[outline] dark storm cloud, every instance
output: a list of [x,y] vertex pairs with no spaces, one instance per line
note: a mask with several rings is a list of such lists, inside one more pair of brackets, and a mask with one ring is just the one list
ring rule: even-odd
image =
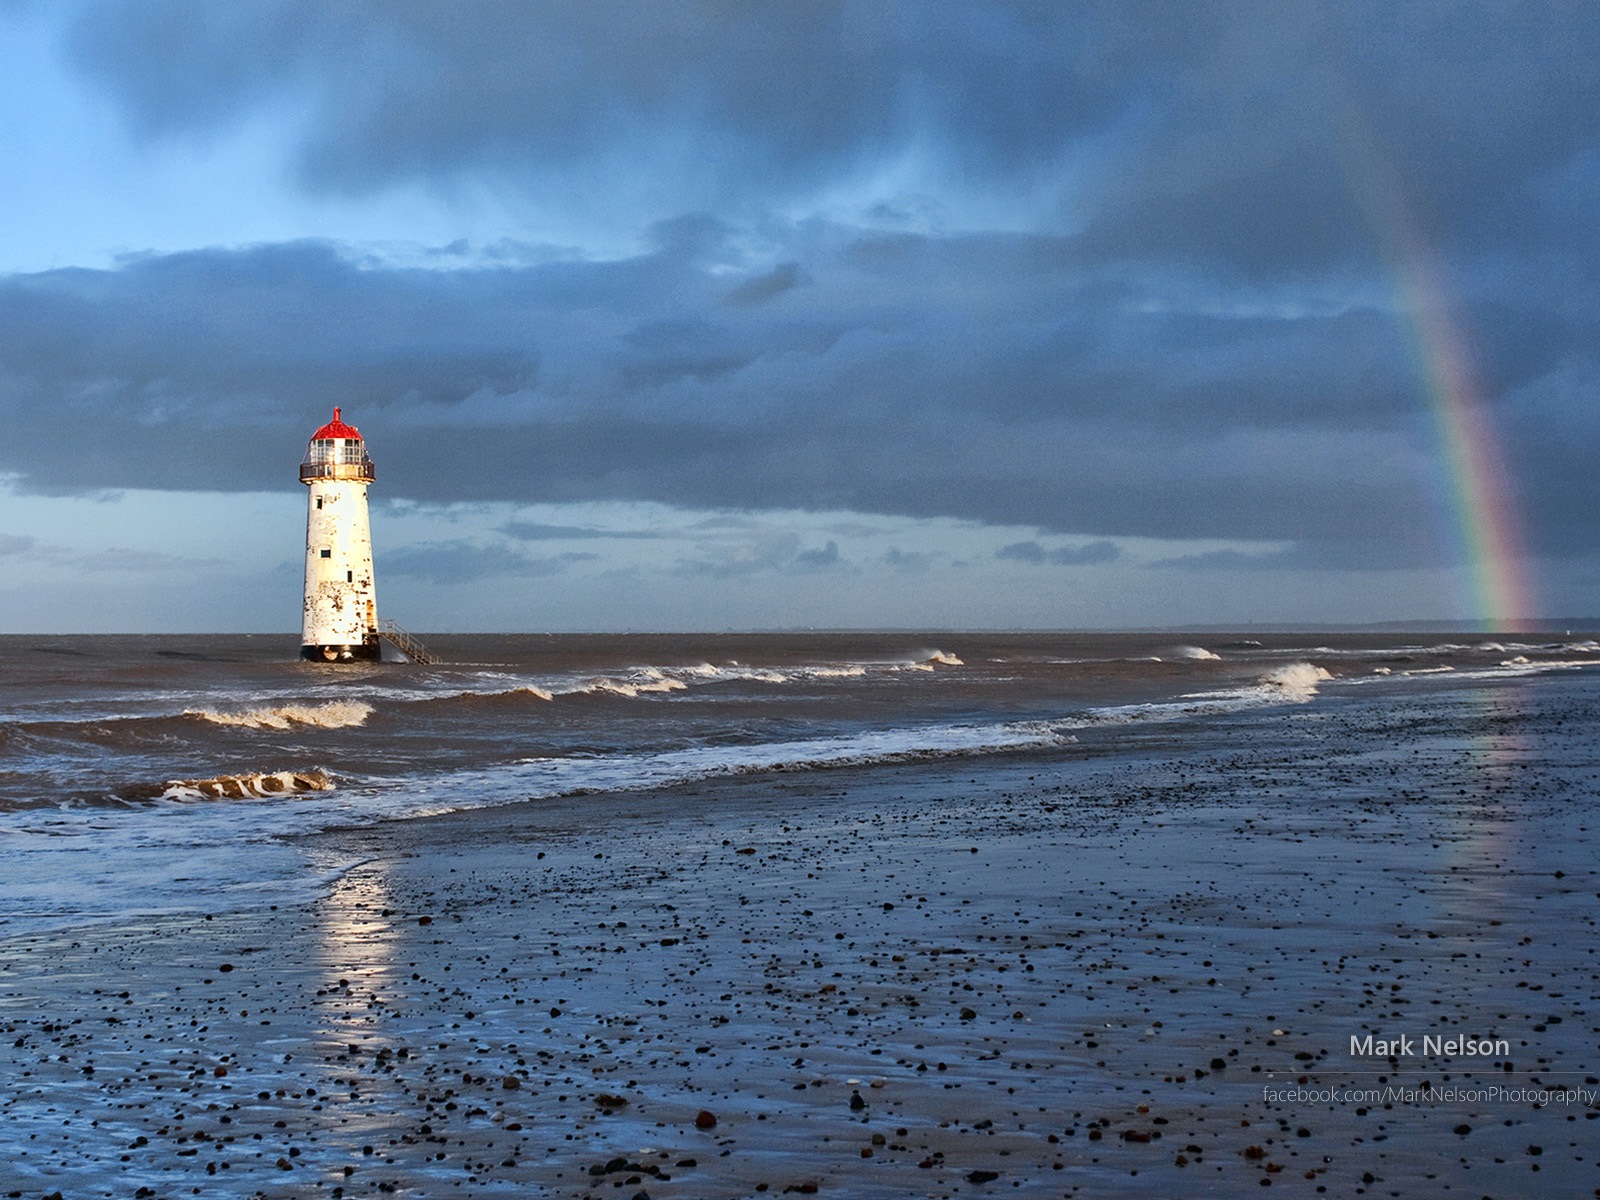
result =
[[473,0],[443,5],[427,0],[263,0],[235,6],[200,0],[108,0],[83,7],[68,44],[83,73],[114,98],[133,127],[153,137],[207,137],[270,105],[303,113],[296,150],[299,176],[312,189],[359,193],[416,180],[504,176],[570,196],[574,181],[643,174],[663,216],[739,198],[768,202],[837,182],[915,144],[961,174],[1026,189],[1067,173],[1083,198],[1084,249],[1109,258],[1213,266],[1254,276],[1337,264],[1374,248],[1365,208],[1376,179],[1394,177],[1442,232],[1478,242],[1527,235],[1516,213],[1542,178],[1592,150],[1600,118],[1600,7],[1578,4],[1343,2],[1289,5],[1256,0],[1168,0],[1136,5],[928,2],[909,18],[898,6],[848,2],[571,0],[528,6]]
[[[726,278],[743,261],[733,245],[665,237],[662,250],[623,261],[438,271],[361,266],[316,243],[138,258],[109,271],[72,270],[0,279],[0,413],[9,423],[0,466],[37,491],[135,487],[282,490],[310,435],[336,403],[366,434],[378,464],[378,494],[424,500],[647,500],[720,509],[800,508],[969,518],[1087,536],[1230,537],[1398,547],[1408,554],[1434,537],[1410,451],[1427,449],[1428,427],[1399,324],[1376,310],[1224,316],[1165,311],[1146,286],[1104,283],[1067,262],[1059,239],[1010,236],[905,239],[890,266],[857,230],[811,224],[788,229],[783,249],[802,255],[812,284],[776,308],[725,306]],[[1510,428],[1548,429],[1553,415],[1585,447],[1582,382],[1551,393],[1540,382],[1589,361],[1559,336],[1518,345],[1515,393],[1497,399]],[[1533,512],[1541,491],[1589,494],[1587,465],[1577,448],[1531,482]]]
[[912,21],[891,5],[757,0],[640,4],[627,0],[572,0],[529,6],[474,0],[442,5],[426,0],[269,0],[219,7],[202,0],[116,0],[86,6],[70,41],[77,63],[120,102],[134,127],[152,136],[204,136],[289,93],[308,111],[297,167],[308,187],[353,193],[442,172],[566,173],[621,150],[681,179],[655,179],[669,195],[686,186],[727,196],[809,185],[849,161],[894,148],[927,124],[982,170],[1025,172],[1039,165],[1053,143],[1115,114],[1122,86],[1094,61],[1101,46],[1130,35],[1085,15],[1065,16],[1052,4],[921,5]]
[[[70,42],[81,71],[149,138],[207,138],[262,112],[303,114],[292,150],[300,180],[315,192],[375,193],[396,184],[496,186],[581,209],[648,192],[649,250],[601,263],[514,243],[442,246],[432,271],[396,269],[314,243],[131,259],[114,269],[0,278],[0,466],[38,490],[132,487],[281,488],[311,428],[338,402],[372,439],[381,492],[423,499],[644,499],[725,509],[774,507],[960,517],[1072,535],[1256,539],[1295,544],[1274,562],[1391,565],[1426,561],[1439,542],[1428,474],[1438,455],[1422,379],[1431,352],[1396,308],[1395,256],[1439,278],[1539,550],[1572,553],[1600,537],[1592,418],[1599,312],[1600,8],[1580,5],[1377,3],[926,4],[912,21],[892,5],[833,3],[550,4],[145,0],[87,6]],[[975,180],[1035,215],[995,234],[943,197],[885,194],[859,220],[781,220],[792,201],[869,177],[911,154],[935,180]],[[794,567],[808,551],[795,544],[683,565],[708,574]]]
[[1085,247],[1111,258],[1200,266],[1254,278],[1331,268],[1371,252],[1392,249],[1394,203],[1454,250],[1494,247],[1539,236],[1524,220],[1544,179],[1593,151],[1600,126],[1600,70],[1588,50],[1600,35],[1600,9],[1578,5],[1532,6],[1501,2],[1391,4],[1347,2],[1280,6],[1247,2],[1180,5],[1146,59],[1147,102],[1136,146],[1116,168],[1086,230]]

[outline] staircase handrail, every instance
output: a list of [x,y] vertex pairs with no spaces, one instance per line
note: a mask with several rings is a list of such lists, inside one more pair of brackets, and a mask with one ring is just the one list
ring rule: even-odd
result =
[[379,619],[378,630],[380,638],[388,641],[414,664],[429,665],[440,661],[439,657],[431,651],[426,646],[391,619]]

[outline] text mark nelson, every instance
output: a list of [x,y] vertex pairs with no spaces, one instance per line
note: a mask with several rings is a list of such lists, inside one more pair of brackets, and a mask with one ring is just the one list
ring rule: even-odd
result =
[[1363,1036],[1350,1035],[1350,1055],[1355,1056],[1407,1057],[1426,1056],[1509,1057],[1511,1052],[1509,1040],[1429,1034],[1418,1037],[1404,1035],[1383,1039],[1369,1033]]

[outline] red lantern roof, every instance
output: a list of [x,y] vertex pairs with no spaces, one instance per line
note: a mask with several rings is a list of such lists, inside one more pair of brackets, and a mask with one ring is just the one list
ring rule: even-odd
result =
[[341,410],[338,406],[333,409],[333,419],[315,432],[310,440],[351,439],[359,440],[361,436],[357,429],[341,421]]

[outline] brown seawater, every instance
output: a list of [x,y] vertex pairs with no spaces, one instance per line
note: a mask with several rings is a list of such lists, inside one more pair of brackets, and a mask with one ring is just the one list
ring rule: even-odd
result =
[[1172,729],[1282,705],[1351,703],[1393,691],[1492,686],[1600,662],[1600,645],[1586,638],[1457,640],[1418,634],[1028,634],[893,633],[693,635],[459,635],[428,638],[446,662],[322,666],[300,662],[291,638],[275,636],[0,637],[0,928],[15,932],[156,912],[221,910],[322,889],[351,864],[294,842],[304,832],[536,799],[582,811],[572,798],[709,777],[1071,747],[1084,754],[1109,754]]

